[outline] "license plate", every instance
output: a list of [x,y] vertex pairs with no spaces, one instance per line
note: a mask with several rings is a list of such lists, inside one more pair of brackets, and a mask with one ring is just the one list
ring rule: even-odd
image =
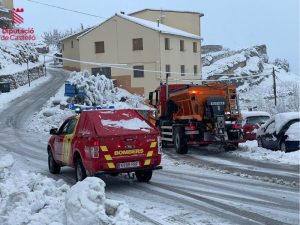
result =
[[136,162],[130,162],[120,163],[118,164],[118,168],[123,169],[124,168],[128,168],[139,167],[140,165],[139,161],[134,161]]

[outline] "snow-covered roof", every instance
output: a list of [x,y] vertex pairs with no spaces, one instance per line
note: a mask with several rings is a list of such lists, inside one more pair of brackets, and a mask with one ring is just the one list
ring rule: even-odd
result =
[[[167,26],[163,24],[158,25],[156,22],[154,22],[138,18],[122,14],[117,14],[114,16],[117,16],[124,19],[140,25],[145,27],[156,31],[165,34],[167,34],[179,36],[200,40],[201,38],[200,36],[196,35],[174,28]],[[82,37],[91,31],[100,26],[104,23],[112,18],[112,17],[110,18],[98,25],[94,27],[79,35],[77,38],[81,38]]]
[[179,36],[191,38],[200,40],[201,38],[200,36],[190,33],[174,28],[161,24],[158,26],[157,22],[150,21],[122,14],[117,14],[117,16],[118,16],[125,19],[130,21],[148,28],[165,34],[169,34]]
[[133,15],[144,11],[153,11],[168,12],[184,13],[197,14],[199,14],[199,16],[204,16],[204,14],[199,12],[191,11],[187,11],[173,10],[169,10],[157,9],[153,9],[147,8],[142,10],[141,10],[130,13],[129,15]]
[[74,33],[63,38],[58,41],[62,41],[68,39],[72,37],[74,37],[79,38],[75,36],[78,36],[88,31],[94,27],[90,27],[88,28],[87,28],[78,32]]
[[270,117],[270,114],[268,112],[260,111],[241,111],[242,117],[245,118],[256,116],[266,116]]

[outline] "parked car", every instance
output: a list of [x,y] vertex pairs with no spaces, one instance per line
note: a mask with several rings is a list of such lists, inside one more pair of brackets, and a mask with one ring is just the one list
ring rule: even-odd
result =
[[136,110],[128,109],[122,110],[98,110],[82,111],[79,115],[75,115],[65,120],[59,129],[55,128],[50,130],[51,136],[47,146],[49,171],[54,174],[60,173],[61,167],[68,166],[75,168],[75,177],[77,181],[81,181],[87,176],[106,174],[116,175],[122,173],[134,172],[139,182],[147,182],[151,179],[153,170],[163,168],[160,166],[161,158],[161,141],[158,130],[141,116]]
[[274,150],[280,149],[285,152],[296,150],[299,150],[300,138],[300,116],[299,112],[290,112],[288,113],[283,113],[277,114],[269,119],[266,123],[259,128],[257,132],[257,138],[258,146]]
[[245,141],[248,140],[256,140],[256,132],[258,128],[262,125],[269,119],[270,119],[270,114],[266,112],[260,111],[241,111],[242,119],[242,123],[241,121],[243,132],[243,137]]

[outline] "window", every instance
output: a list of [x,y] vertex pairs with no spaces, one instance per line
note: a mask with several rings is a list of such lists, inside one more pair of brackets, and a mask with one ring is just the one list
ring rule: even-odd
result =
[[68,122],[67,134],[72,134],[74,132],[77,122],[77,120],[75,119],[71,119],[69,123]]
[[64,51],[64,44],[62,44],[62,51]]
[[196,76],[198,73],[198,66],[196,65],[194,65],[194,75]]
[[137,78],[144,77],[144,66],[133,66],[134,72],[134,78]]
[[165,50],[170,50],[170,39],[169,38],[165,38]]
[[275,122],[273,122],[275,121],[271,122],[268,126],[265,131],[266,134],[272,134],[276,131],[275,128]]
[[170,75],[170,65],[168,64],[166,64],[165,67],[166,76],[170,77],[171,73]]
[[95,53],[104,53],[104,41],[99,41],[101,42],[95,42]]
[[184,40],[180,40],[180,51],[184,51]]
[[185,76],[185,66],[183,65],[181,65],[181,76]]
[[75,47],[74,46],[73,39],[71,42],[71,48]]
[[197,42],[193,42],[193,52],[196,53],[197,53]]
[[141,38],[135,38],[137,39],[132,39],[133,43],[133,50],[143,50],[143,39]]

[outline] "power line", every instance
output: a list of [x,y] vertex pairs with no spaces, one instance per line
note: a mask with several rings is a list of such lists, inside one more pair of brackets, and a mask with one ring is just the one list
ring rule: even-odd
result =
[[76,13],[89,16],[94,17],[105,19],[107,19],[107,17],[104,17],[88,13],[76,10],[69,9],[62,7],[54,5],[49,4],[36,1],[32,0],[26,0],[26,1],[42,5],[50,7],[59,9],[67,11]]
[[[76,62],[84,64],[93,65],[104,66],[117,69],[120,69],[132,71],[137,71],[162,74],[166,74],[168,73],[180,75],[184,74],[185,75],[194,75],[194,73],[190,73],[172,72],[162,71],[150,70],[134,69],[130,67],[125,67],[128,65],[126,64],[122,64],[104,63],[100,63],[87,61],[77,60],[72,59],[63,57],[59,57],[47,54],[42,54],[42,55],[60,59],[67,61]],[[216,82],[233,80],[249,78],[250,77],[260,77],[269,76],[272,74],[260,74],[256,75],[251,75],[247,76],[233,77],[225,79],[212,80],[194,79],[178,79],[178,81],[182,81],[199,82]],[[20,51],[20,49],[16,48],[10,46],[2,45],[4,47],[15,49]],[[225,76],[228,74],[222,74]],[[176,79],[173,80],[176,81]]]

